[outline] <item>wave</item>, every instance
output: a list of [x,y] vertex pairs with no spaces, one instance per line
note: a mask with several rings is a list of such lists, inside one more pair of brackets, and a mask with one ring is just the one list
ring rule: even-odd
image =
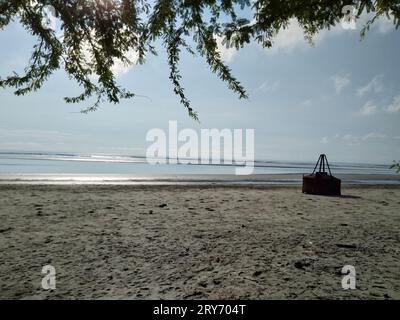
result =
[[[35,167],[42,167],[40,173],[46,172],[46,167],[49,173],[76,170],[83,172],[86,170],[90,173],[94,170],[106,173],[110,170],[122,173],[131,173],[135,165],[140,172],[148,172],[158,171],[158,173],[172,173],[184,171],[188,173],[203,171],[198,167],[207,168],[206,173],[226,173],[239,165],[233,162],[226,163],[222,160],[210,159],[203,160],[205,159],[195,159],[187,158],[181,159],[170,165],[167,158],[167,164],[163,165],[156,166],[148,164],[146,157],[133,155],[99,154],[55,153],[49,152],[0,152],[0,173],[9,173],[10,167],[13,167],[13,173],[38,173]],[[309,173],[314,169],[315,163],[309,162],[256,160],[254,163],[255,173],[265,174],[272,173]],[[331,169],[334,174],[377,174],[394,175],[395,171],[391,170],[389,165],[377,164],[347,163],[331,163]],[[163,169],[155,169],[155,167],[161,168]]]

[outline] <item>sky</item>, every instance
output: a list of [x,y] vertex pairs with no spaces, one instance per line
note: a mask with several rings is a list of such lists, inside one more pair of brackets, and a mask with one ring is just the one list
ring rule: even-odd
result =
[[[87,105],[71,105],[64,102],[63,97],[79,93],[78,86],[61,71],[56,72],[40,91],[21,97],[14,96],[11,89],[0,89],[0,151],[32,151],[144,155],[151,142],[146,141],[146,133],[155,127],[167,130],[169,121],[177,121],[179,129],[255,129],[255,158],[261,160],[315,161],[321,153],[327,154],[330,162],[353,162],[387,164],[400,159],[400,77],[398,62],[400,50],[400,31],[383,18],[377,22],[362,41],[359,34],[363,23],[358,22],[355,30],[345,30],[340,25],[331,30],[326,30],[317,35],[312,46],[304,40],[301,29],[295,20],[276,36],[273,49],[265,49],[253,42],[239,52],[221,47],[222,56],[249,94],[249,100],[240,100],[212,73],[203,58],[183,55],[181,65],[183,84],[195,110],[199,113],[200,123],[191,120],[173,92],[168,76],[168,68],[165,52],[160,48],[158,57],[149,56],[145,65],[136,65],[129,69],[118,67],[118,82],[138,95],[136,99],[123,101],[119,105],[103,104],[98,111],[85,115],[78,112]],[[5,77],[14,71],[21,72],[28,62],[34,41],[17,22],[0,31],[0,76]]]

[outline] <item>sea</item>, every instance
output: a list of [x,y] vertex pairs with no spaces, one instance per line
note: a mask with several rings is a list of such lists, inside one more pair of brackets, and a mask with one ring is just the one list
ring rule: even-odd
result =
[[[259,184],[263,179],[255,179],[243,177],[234,178],[237,165],[224,163],[216,164],[183,164],[175,161],[168,161],[164,164],[150,164],[144,156],[100,154],[57,153],[45,152],[0,152],[0,181],[21,181],[30,180],[76,182],[123,182],[173,180],[178,181],[183,177],[198,181],[207,180],[248,183],[257,180]],[[281,182],[294,183],[300,183],[300,178],[294,176],[312,173],[316,162],[277,161],[257,160],[254,164],[254,169],[252,177],[259,175],[280,175],[279,179],[264,179],[265,183]],[[355,175],[364,176],[356,181],[368,183],[370,179],[365,177],[375,176],[374,184],[400,184],[399,175],[387,164],[337,163],[333,162],[329,164],[333,175]],[[287,175],[287,179],[283,179],[281,175]]]

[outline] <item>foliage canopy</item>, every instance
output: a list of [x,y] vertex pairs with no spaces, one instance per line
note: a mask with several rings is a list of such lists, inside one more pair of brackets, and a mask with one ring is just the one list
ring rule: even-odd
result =
[[[230,69],[221,59],[216,37],[222,37],[224,45],[239,49],[251,41],[256,41],[264,47],[272,47],[275,34],[288,25],[291,18],[296,18],[304,29],[305,37],[309,39],[320,30],[330,28],[340,22],[343,17],[342,9],[345,5],[354,4],[358,11],[358,15],[366,11],[373,13],[373,19],[369,21],[362,32],[362,36],[376,18],[385,15],[389,17],[398,28],[400,24],[400,0],[356,0],[352,1],[324,0],[260,0],[256,1],[244,0],[156,0],[152,1],[138,0],[18,0],[8,1],[0,0],[0,29],[4,29],[13,20],[18,20],[30,34],[37,38],[29,64],[22,75],[15,74],[0,80],[0,86],[16,88],[15,95],[22,95],[40,89],[53,72],[61,68],[82,87],[83,91],[79,96],[64,98],[67,103],[79,103],[95,97],[94,105],[82,111],[87,112],[96,110],[103,101],[119,103],[121,99],[132,98],[135,94],[119,86],[112,68],[118,59],[127,65],[134,63],[128,57],[128,52],[133,51],[138,55],[137,63],[144,63],[148,54],[156,54],[155,43],[159,41],[168,54],[169,76],[175,92],[191,117],[197,119],[197,114],[193,109],[181,83],[181,76],[179,66],[181,51],[185,50],[203,57],[212,71],[234,91],[241,98],[247,98],[246,90],[232,74]],[[48,28],[42,23],[45,17],[43,8],[49,5],[54,6],[63,37],[54,30]]]

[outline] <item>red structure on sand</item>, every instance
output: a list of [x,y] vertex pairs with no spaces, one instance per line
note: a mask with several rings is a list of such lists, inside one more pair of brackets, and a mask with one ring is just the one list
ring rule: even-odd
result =
[[[303,193],[319,195],[341,195],[341,180],[333,176],[332,176],[328,161],[326,155],[322,154],[319,158],[312,174],[303,176],[303,184],[302,191]],[[325,171],[327,167],[329,174]],[[316,171],[319,166],[319,170],[317,173]]]

